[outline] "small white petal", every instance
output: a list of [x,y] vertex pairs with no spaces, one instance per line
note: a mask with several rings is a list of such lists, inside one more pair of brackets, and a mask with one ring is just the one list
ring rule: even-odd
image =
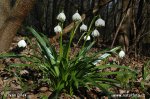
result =
[[17,45],[19,46],[17,47],[23,47],[23,48],[27,46],[26,42],[24,41],[26,40],[20,40]]
[[92,33],[91,35],[94,37],[96,37],[100,36],[100,34],[98,30],[96,28]]
[[72,16],[72,20],[75,21],[80,21],[81,23],[82,19],[79,13],[78,12],[77,10],[76,13]]
[[88,36],[84,36],[84,40],[87,41],[88,41],[92,38],[90,36],[86,37]]
[[62,22],[64,22],[66,19],[66,17],[64,13],[62,12],[58,14],[57,19],[58,20]]
[[84,24],[83,23],[80,27],[80,31],[87,31],[87,26]]
[[60,25],[59,24],[55,27],[54,28],[54,32],[57,33],[61,33],[62,31],[62,29]]
[[103,19],[99,18],[99,19],[95,21],[95,26],[98,27],[105,26],[105,21]]
[[121,58],[125,57],[125,53],[122,49],[119,53],[119,57]]

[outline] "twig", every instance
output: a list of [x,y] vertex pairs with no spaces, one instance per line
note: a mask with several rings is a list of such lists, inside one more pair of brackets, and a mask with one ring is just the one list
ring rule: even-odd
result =
[[118,27],[114,37],[113,41],[111,45],[111,47],[112,49],[117,36],[120,29],[125,18],[127,14],[125,15],[124,15]]
[[128,13],[128,11],[131,11],[129,10],[130,6],[132,0],[130,0],[128,3],[127,7],[126,7],[125,11],[123,11],[125,14],[122,19],[119,25],[115,34],[115,36],[111,45],[111,48],[113,48],[113,46],[117,37],[117,36],[122,24]]

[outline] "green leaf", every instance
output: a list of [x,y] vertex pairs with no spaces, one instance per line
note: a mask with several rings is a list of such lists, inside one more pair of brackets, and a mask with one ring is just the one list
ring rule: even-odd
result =
[[110,79],[105,77],[102,78],[97,78],[97,80],[102,81],[108,83],[108,82],[111,83],[118,83],[120,82],[114,79]]
[[88,30],[89,32],[91,30],[92,26],[97,18],[99,16],[94,16],[94,17],[91,22]]
[[108,71],[110,72],[104,72],[96,73],[102,76],[114,75],[118,75],[122,74],[122,71],[118,71],[114,72]]
[[12,67],[22,67],[33,66],[30,64],[23,64],[19,63],[21,64],[17,63],[19,64],[15,63],[10,65]]
[[57,53],[55,47],[52,45],[51,44],[48,38],[42,33],[40,33],[40,34],[45,42],[46,42],[46,46],[50,49],[51,52],[55,59],[56,57],[57,59]]
[[67,56],[69,52],[68,53],[70,45],[68,41],[68,43],[64,45],[63,56],[63,58],[67,59]]
[[136,74],[138,73],[134,70],[133,70],[126,66],[114,65],[101,65],[94,67],[98,69],[103,69],[111,67],[123,69],[129,70],[131,72]]
[[90,82],[91,82],[91,84],[98,87],[102,90],[108,94],[110,94],[109,90],[108,92],[108,87],[111,85],[107,84],[104,84],[98,83],[94,81],[93,80],[93,79],[87,77],[86,79]]
[[64,82],[63,84],[60,80],[56,86],[55,90],[58,92],[60,92],[64,87]]
[[146,62],[142,68],[142,75],[143,79],[147,79],[146,78],[149,74],[150,71],[149,67],[150,69],[149,65],[150,67],[150,61]]
[[59,68],[56,66],[54,66],[55,71],[57,76],[58,77],[60,73]]
[[64,49],[66,50],[64,57],[65,55],[64,59],[65,57],[68,62],[69,57],[71,44],[75,34],[77,30],[77,28],[78,28],[80,23],[79,23],[73,28],[75,29],[72,29],[70,36],[69,42],[66,47],[68,49]]
[[48,96],[44,95],[40,96],[40,99],[48,99]]
[[3,53],[1,54],[0,55],[0,59],[9,58],[17,58],[24,57],[24,55],[17,54],[13,53]]
[[74,84],[77,89],[79,85],[78,80],[76,77],[76,71],[75,71],[71,73],[72,80],[74,81]]
[[79,51],[79,52],[76,59],[76,63],[81,59],[86,56],[84,55],[90,50],[93,45],[94,45],[95,41],[93,41],[89,46],[85,47]]
[[41,58],[34,55],[30,55],[30,57],[26,56],[21,57],[21,60],[34,63],[41,63],[42,62]]
[[118,47],[116,47],[110,50],[108,54],[108,52],[107,52],[104,54],[98,57],[97,60],[96,60],[92,63],[95,65],[105,59],[112,54],[109,53],[113,53],[114,53],[121,48],[120,46]]
[[53,56],[52,57],[52,53],[49,48],[48,48],[46,43],[43,39],[33,28],[29,27],[26,28],[29,30],[30,30],[37,40],[41,48],[44,53],[42,54],[45,54],[47,57],[51,62],[51,64],[55,64],[56,62]]

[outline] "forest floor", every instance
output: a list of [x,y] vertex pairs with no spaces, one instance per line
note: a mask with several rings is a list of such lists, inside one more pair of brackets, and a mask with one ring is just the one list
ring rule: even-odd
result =
[[[9,58],[8,59],[0,60],[2,64],[0,64],[0,98],[2,99],[3,96],[6,96],[7,98],[8,99],[40,99],[40,97],[45,95],[48,96],[51,94],[51,89],[46,86],[40,86],[37,88],[33,90],[27,91],[29,92],[22,93],[22,91],[21,87],[20,82],[19,82],[17,77],[13,76],[7,71],[5,69],[9,64],[10,63],[19,63],[20,61],[19,59]],[[114,60],[117,62],[119,61],[119,64],[127,66],[130,66],[130,68],[133,68],[137,70],[139,74],[138,73],[138,78],[136,82],[140,83],[142,79],[141,75],[142,71],[142,66],[143,68],[144,64],[150,60],[150,57],[144,56],[139,56],[135,58],[134,55],[126,55],[126,57],[122,60],[120,61],[116,59],[114,55],[113,58],[117,60]],[[59,99],[80,99],[81,97],[84,99],[102,99],[99,97],[103,96],[98,92],[96,91],[99,89],[94,89],[89,91],[81,93],[79,96],[72,96],[72,97],[66,94],[62,93],[61,98]],[[140,87],[136,87],[129,90],[119,89],[115,89],[116,93],[117,94],[113,94],[116,95],[113,99],[120,97],[118,96],[117,95],[125,94],[130,93],[127,95],[131,95],[129,94],[134,93],[134,95],[140,95],[141,98],[139,99],[144,99],[145,93],[142,91]],[[14,42],[13,42],[11,47],[10,50],[14,49],[17,45],[17,42],[23,38],[19,36],[18,36],[16,38],[15,36]],[[90,56],[90,53],[102,50],[104,48],[100,47],[93,47],[89,54]],[[28,47],[20,53],[30,53],[30,48]],[[22,74],[25,74],[31,71],[23,70],[19,72]],[[75,48],[77,49],[72,49],[73,52],[79,50],[79,48]],[[28,81],[29,83],[34,84],[33,81]],[[11,72],[15,72],[15,70],[11,70]],[[103,97],[103,99],[107,99],[107,97]],[[147,89],[147,93],[150,93],[148,91]],[[107,44],[105,47],[107,48]],[[150,85],[149,87],[148,90],[150,87]]]

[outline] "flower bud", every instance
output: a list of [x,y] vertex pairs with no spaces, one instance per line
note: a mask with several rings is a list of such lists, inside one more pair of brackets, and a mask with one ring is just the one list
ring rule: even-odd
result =
[[87,26],[84,24],[83,23],[80,27],[80,31],[87,31]]
[[122,49],[119,53],[119,57],[121,58],[125,57],[125,53]]
[[96,28],[92,33],[91,35],[94,37],[96,37],[100,36],[100,34],[98,30]]
[[105,26],[105,21],[103,19],[99,18],[99,19],[95,21],[95,26],[98,27]]
[[81,22],[82,20],[82,19],[79,13],[78,12],[77,10],[76,13],[72,16],[72,20],[76,22],[77,21]]
[[60,25],[59,24],[55,27],[54,28],[54,32],[57,33],[61,33],[62,31],[62,29]]
[[64,12],[62,12],[58,14],[57,19],[58,20],[62,22],[64,22],[66,20],[66,16],[65,16]]
[[26,40],[20,40],[17,45],[18,45],[19,49],[21,46],[23,48],[27,46],[26,42],[24,41]]
[[84,40],[87,41],[88,41],[92,38],[89,36],[84,36]]

